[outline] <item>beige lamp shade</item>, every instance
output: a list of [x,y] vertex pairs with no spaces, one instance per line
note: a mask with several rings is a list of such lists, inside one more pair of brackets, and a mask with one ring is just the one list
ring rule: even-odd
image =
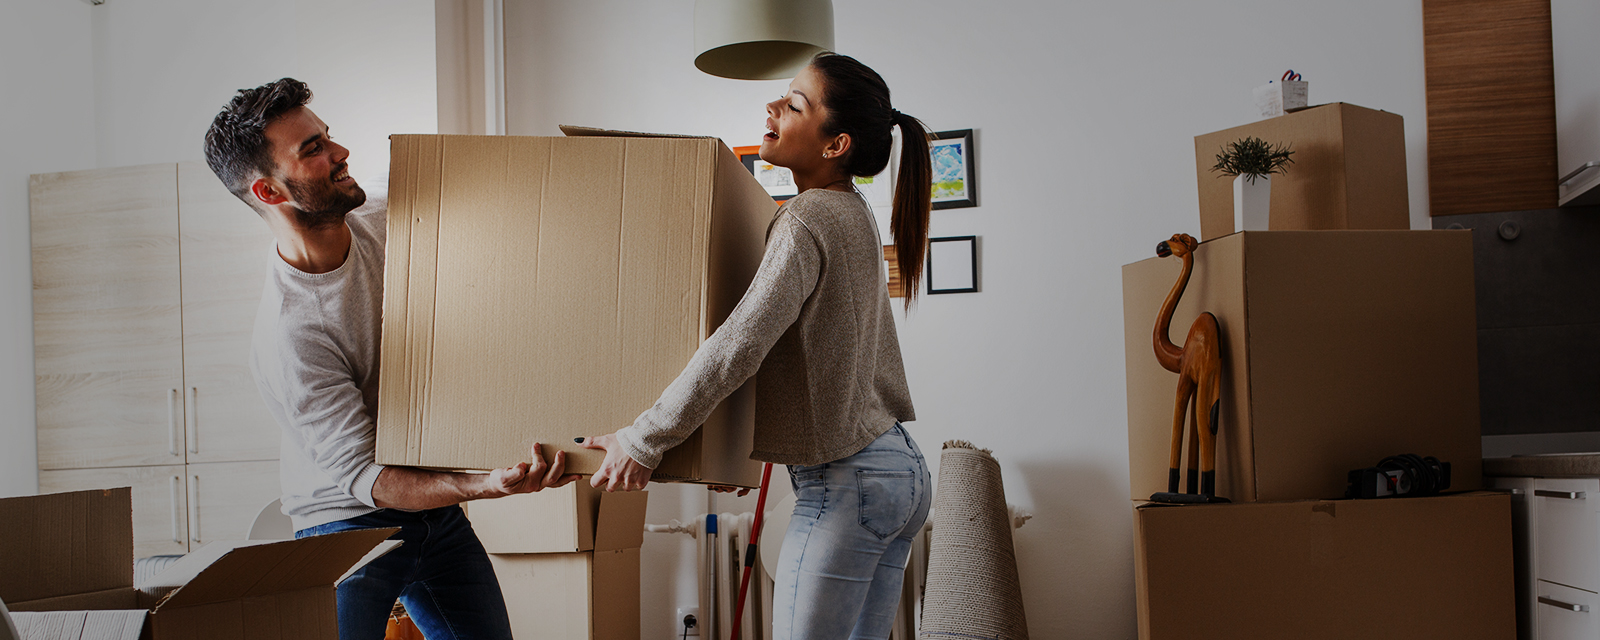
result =
[[834,49],[832,0],[696,0],[695,27],[696,67],[709,74],[733,79],[766,80],[792,78],[818,53]]

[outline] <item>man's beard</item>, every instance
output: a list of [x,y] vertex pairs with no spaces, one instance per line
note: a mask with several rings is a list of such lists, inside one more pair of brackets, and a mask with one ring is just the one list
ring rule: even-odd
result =
[[357,184],[354,193],[345,193],[331,183],[302,181],[286,178],[285,183],[290,196],[296,204],[293,206],[297,223],[303,228],[312,229],[319,229],[343,223],[345,215],[366,201],[366,193]]

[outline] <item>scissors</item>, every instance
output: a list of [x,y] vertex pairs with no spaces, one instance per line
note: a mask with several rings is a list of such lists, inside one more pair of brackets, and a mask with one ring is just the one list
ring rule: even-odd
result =
[[1284,73],[1281,79],[1283,81],[1300,81],[1302,78],[1301,74],[1297,73],[1291,69]]

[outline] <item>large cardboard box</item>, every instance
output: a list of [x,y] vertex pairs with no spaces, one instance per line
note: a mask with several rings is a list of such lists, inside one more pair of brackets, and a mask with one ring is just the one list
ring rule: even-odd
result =
[[[574,437],[606,434],[629,424],[655,400],[741,299],[760,263],[775,204],[729,149],[714,138],[442,136],[402,135],[393,137],[377,452],[379,463],[454,469],[490,469],[526,460],[532,442],[544,443],[547,456],[566,449],[569,472],[593,473],[603,455],[573,444]],[[753,380],[720,405],[699,431],[663,458],[654,479],[756,486],[760,465],[748,459],[753,443]]]
[[1225,505],[1142,506],[1135,509],[1137,614],[1140,640],[1275,638],[1346,640],[1352,638],[1431,638],[1503,640],[1516,637],[1509,494],[1471,493],[1441,497],[1353,501],[1314,501]]
[[491,554],[490,558],[507,603],[514,638],[518,640],[637,640],[640,636],[640,548],[552,554]]
[[1195,137],[1195,147],[1202,239],[1214,239],[1234,232],[1232,179],[1210,171],[1223,144],[1254,136],[1272,144],[1288,144],[1294,152],[1287,174],[1272,176],[1270,230],[1410,229],[1403,117],[1344,103],[1332,103]]
[[479,539],[488,553],[554,553],[633,548],[642,546],[648,495],[646,491],[609,493],[580,480],[564,487],[468,503],[467,514]]
[[[1222,360],[1220,427],[1217,442],[1218,494],[1238,502],[1342,497],[1349,470],[1373,466],[1386,456],[1404,453],[1433,456],[1452,464],[1452,490],[1479,489],[1481,470],[1473,267],[1470,231],[1266,231],[1235,234],[1201,244],[1196,251],[1192,278],[1173,317],[1169,337],[1181,346],[1194,319],[1204,310],[1215,315],[1221,328]],[[1123,267],[1131,499],[1144,500],[1166,488],[1177,376],[1158,365],[1151,345],[1156,316],[1182,270],[1179,258],[1150,258]]]
[[6,602],[25,637],[94,640],[143,638],[147,640],[191,640],[233,638],[252,640],[339,639],[334,584],[395,531],[391,529],[355,531],[273,543],[212,543],[191,554],[155,578],[154,586],[134,587],[131,490],[119,488],[3,499],[0,508],[0,599]]
[[[510,613],[514,637],[523,640],[637,640],[640,636],[640,549],[642,545],[648,492],[608,493],[587,489],[546,492],[472,503],[468,515],[489,552]],[[565,546],[573,543],[588,550],[573,552]],[[525,539],[518,539],[518,531],[525,531]],[[546,554],[546,549],[568,552]],[[554,521],[555,525],[541,524],[541,520]]]

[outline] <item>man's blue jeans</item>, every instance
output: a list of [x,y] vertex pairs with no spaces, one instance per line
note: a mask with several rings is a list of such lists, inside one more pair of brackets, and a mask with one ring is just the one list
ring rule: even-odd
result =
[[417,512],[387,509],[298,531],[295,538],[360,529],[399,527],[400,531],[389,539],[404,541],[400,547],[360,569],[337,587],[337,604],[340,640],[382,640],[389,615],[397,598],[401,600],[413,621],[428,640],[510,640],[512,636],[504,598],[487,555],[459,505]]
[[821,465],[788,467],[797,500],[776,566],[773,609],[774,640],[888,639],[892,627],[912,541],[920,533],[929,513],[931,502],[930,474],[918,446],[898,423],[863,450],[843,459]]

